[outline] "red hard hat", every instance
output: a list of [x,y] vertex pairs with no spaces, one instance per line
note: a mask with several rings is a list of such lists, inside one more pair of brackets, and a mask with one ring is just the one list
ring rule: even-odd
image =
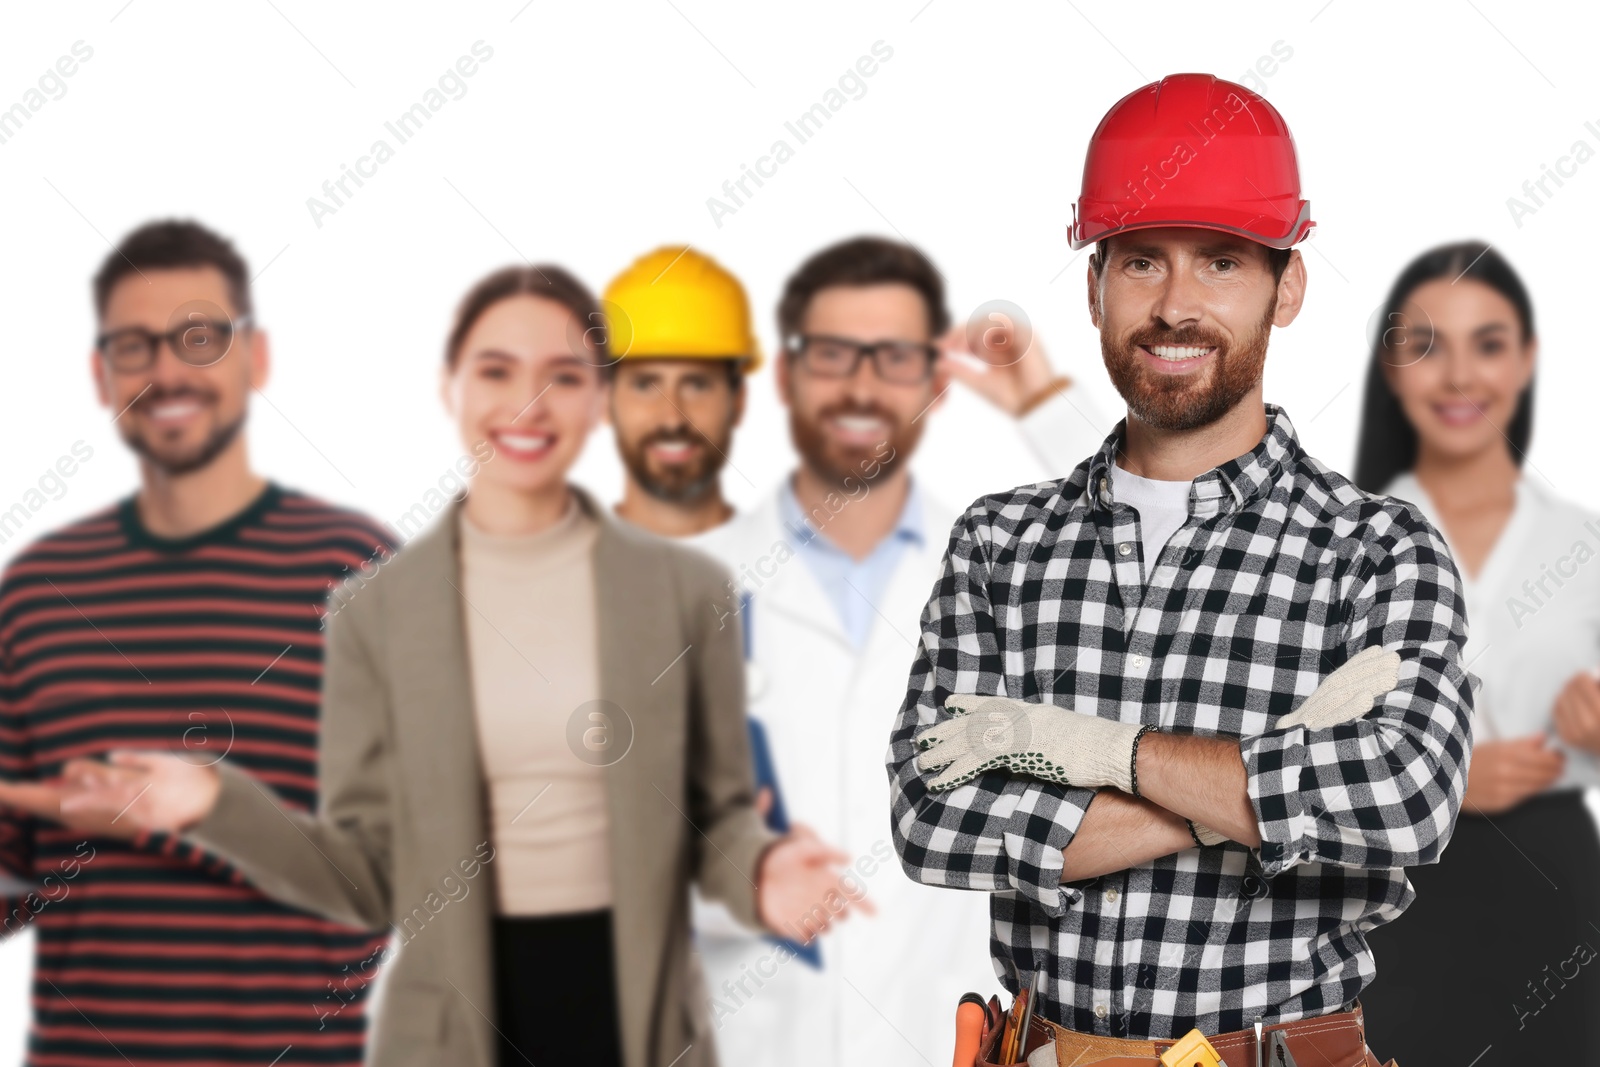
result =
[[1308,201],[1301,197],[1297,156],[1291,133],[1278,111],[1264,98],[1242,86],[1207,74],[1175,74],[1130,93],[1111,108],[1094,132],[1086,156],[1081,195],[1075,206],[1069,241],[1075,250],[1116,233],[1159,227],[1194,227],[1232,233],[1274,248],[1288,248],[1308,236],[1313,228]]

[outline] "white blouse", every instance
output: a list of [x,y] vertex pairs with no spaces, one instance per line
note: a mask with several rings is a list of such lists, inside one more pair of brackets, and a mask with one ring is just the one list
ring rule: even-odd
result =
[[1405,472],[1387,486],[1384,493],[1415,504],[1445,540],[1457,562],[1467,607],[1468,638],[1464,652],[1467,669],[1481,680],[1474,707],[1474,740],[1503,739],[1550,731],[1552,744],[1567,751],[1566,770],[1554,788],[1600,785],[1600,757],[1562,743],[1554,733],[1553,710],[1559,693],[1574,674],[1600,669],[1600,517],[1556,497],[1534,479],[1523,475],[1516,483],[1513,512],[1475,578],[1468,576],[1432,501],[1413,475]]

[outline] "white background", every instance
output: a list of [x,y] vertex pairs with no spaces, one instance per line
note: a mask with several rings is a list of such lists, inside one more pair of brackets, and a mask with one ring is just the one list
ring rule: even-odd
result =
[[[193,217],[232,237],[257,274],[255,303],[276,355],[272,381],[253,405],[249,434],[257,468],[286,483],[392,521],[422,498],[461,452],[434,389],[443,338],[455,300],[483,273],[523,258],[564,264],[597,289],[636,256],[664,242],[687,242],[719,259],[747,283],[768,354],[776,342],[772,311],[787,272],[824,243],[866,231],[912,240],[941,266],[958,317],[997,297],[1025,307],[1059,370],[1078,376],[1108,414],[1118,412],[1083,305],[1085,261],[1065,240],[1088,134],[1115,99],[1169,72],[1204,71],[1239,80],[1264,57],[1292,53],[1254,84],[1291,123],[1318,232],[1305,249],[1311,284],[1306,312],[1271,343],[1266,396],[1286,407],[1309,451],[1338,468],[1351,464],[1370,319],[1400,267],[1426,246],[1475,236],[1492,242],[1526,278],[1536,306],[1543,357],[1530,471],[1563,495],[1600,509],[1600,484],[1593,476],[1595,271],[1600,159],[1592,160],[1518,227],[1505,202],[1581,139],[1600,151],[1600,88],[1592,8],[1489,0],[1456,3],[966,4],[951,0],[760,5],[684,0],[592,5],[516,0],[445,5],[91,0],[85,4],[14,6],[0,35],[0,110],[12,106],[79,40],[94,53],[0,150],[4,218],[0,510],[11,507],[80,438],[95,454],[33,519],[28,538],[129,493],[136,471],[93,395],[86,360],[93,327],[88,280],[116,239],[151,217]],[[958,389],[932,421],[916,467],[949,503],[1047,475],[994,410]],[[765,492],[792,462],[769,371],[760,372],[724,485],[738,506]],[[494,54],[407,144],[384,130],[481,39]],[[0,1064],[21,1049],[31,938],[0,944]],[[815,104],[879,40],[894,52],[812,140],[800,145],[783,126]],[[318,227],[306,202],[382,137],[396,155]],[[719,227],[705,203],[783,137],[795,155]],[[575,477],[609,499],[621,488],[612,442],[604,431],[593,439]]]

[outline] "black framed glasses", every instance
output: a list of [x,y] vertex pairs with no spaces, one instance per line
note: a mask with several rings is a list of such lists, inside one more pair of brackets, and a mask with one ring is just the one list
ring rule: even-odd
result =
[[862,358],[870,358],[879,379],[895,384],[912,384],[925,381],[930,375],[939,351],[934,344],[895,340],[865,343],[837,336],[793,334],[786,340],[786,348],[810,373],[822,378],[846,378],[854,376]]
[[128,327],[100,334],[94,342],[98,351],[117,372],[136,372],[145,370],[153,364],[160,344],[164,341],[178,358],[188,365],[199,367],[211,366],[228,353],[234,334],[250,329],[250,316],[240,316],[231,321],[195,316],[163,334],[140,327]]

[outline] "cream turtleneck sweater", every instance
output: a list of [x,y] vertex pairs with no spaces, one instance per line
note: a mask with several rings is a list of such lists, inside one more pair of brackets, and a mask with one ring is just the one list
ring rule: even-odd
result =
[[608,907],[613,899],[604,770],[591,754],[581,759],[572,740],[594,727],[592,701],[599,699],[598,626],[592,552],[600,526],[573,497],[565,514],[550,528],[528,535],[489,535],[459,512],[463,605],[481,761],[487,783],[499,914],[513,916],[553,915]]

